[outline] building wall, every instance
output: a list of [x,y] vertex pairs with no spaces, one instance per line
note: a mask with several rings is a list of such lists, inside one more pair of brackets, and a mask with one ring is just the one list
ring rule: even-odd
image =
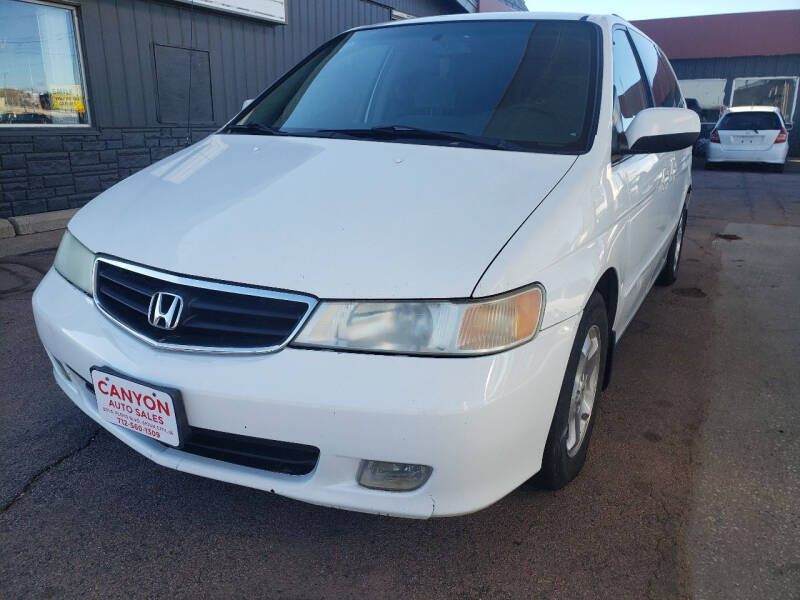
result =
[[[80,0],[78,18],[87,84],[91,128],[0,128],[0,217],[12,216],[82,206],[97,194],[130,174],[206,136],[237,113],[245,99],[252,98],[319,45],[348,28],[390,20],[391,7],[416,16],[424,16],[463,11],[454,0],[383,0],[379,3],[367,0],[290,0],[286,26],[174,3],[149,0]],[[186,119],[159,115],[155,46],[188,49],[208,62],[209,106],[189,124]]]
[[[692,79],[706,79],[711,78],[726,79],[725,94],[725,102],[730,102],[733,78],[746,77],[792,76],[800,76],[800,53],[789,55],[732,57],[726,58],[676,59],[670,60],[679,80]],[[794,115],[785,115],[786,120],[792,122],[795,128],[789,135],[790,149],[790,156],[800,156],[800,100],[795,103]],[[706,124],[703,129],[703,133],[706,137],[712,127]]]
[[[670,59],[687,59],[729,57],[786,55],[800,52],[800,10],[778,10],[773,11],[720,14],[634,21],[633,23],[655,41]],[[721,11],[728,7],[719,2]]]

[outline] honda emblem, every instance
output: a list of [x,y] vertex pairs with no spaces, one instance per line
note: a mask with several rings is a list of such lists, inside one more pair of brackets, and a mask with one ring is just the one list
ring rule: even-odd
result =
[[183,299],[178,295],[165,292],[158,292],[152,296],[148,312],[148,320],[151,325],[158,328],[166,330],[173,330],[178,326],[183,308]]

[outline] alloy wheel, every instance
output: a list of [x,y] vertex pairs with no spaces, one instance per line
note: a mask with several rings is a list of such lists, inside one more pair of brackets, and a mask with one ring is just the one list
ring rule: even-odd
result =
[[676,240],[675,247],[672,259],[673,263],[673,272],[677,271],[679,262],[685,225],[686,218],[684,213],[681,217],[676,234]]
[[566,445],[567,455],[573,457],[579,451],[589,426],[591,418],[599,381],[601,350],[601,343],[600,328],[596,325],[592,325],[589,329],[584,340],[575,376],[571,398]]

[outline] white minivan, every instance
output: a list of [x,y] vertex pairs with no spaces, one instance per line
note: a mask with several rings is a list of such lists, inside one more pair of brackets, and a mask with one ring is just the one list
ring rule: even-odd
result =
[[212,136],[130,177],[94,199],[75,216],[33,300],[36,323],[59,385],[78,407],[120,440],[160,465],[328,506],[399,516],[424,517],[467,513],[490,505],[536,474],[544,487],[561,488],[577,475],[586,458],[599,396],[609,379],[613,349],[655,281],[671,284],[676,278],[691,186],[691,148],[701,128],[696,114],[686,108],[670,64],[653,42],[619,17],[563,14],[507,13],[429,18],[350,30],[320,47]]

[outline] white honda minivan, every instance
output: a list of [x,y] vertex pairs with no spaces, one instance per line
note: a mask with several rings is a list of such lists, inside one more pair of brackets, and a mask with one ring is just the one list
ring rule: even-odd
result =
[[75,215],[33,300],[36,323],[59,385],[78,407],[120,440],[161,465],[323,505],[391,515],[422,517],[468,513],[490,505],[536,474],[541,486],[559,489],[576,476],[586,459],[600,392],[608,383],[615,341],[623,334],[654,282],[672,283],[676,278],[691,186],[691,148],[700,130],[697,114],[686,108],[670,64],[652,41],[618,17],[562,14],[504,13],[422,19],[350,30],[320,47],[212,136],[132,176],[100,195]]

